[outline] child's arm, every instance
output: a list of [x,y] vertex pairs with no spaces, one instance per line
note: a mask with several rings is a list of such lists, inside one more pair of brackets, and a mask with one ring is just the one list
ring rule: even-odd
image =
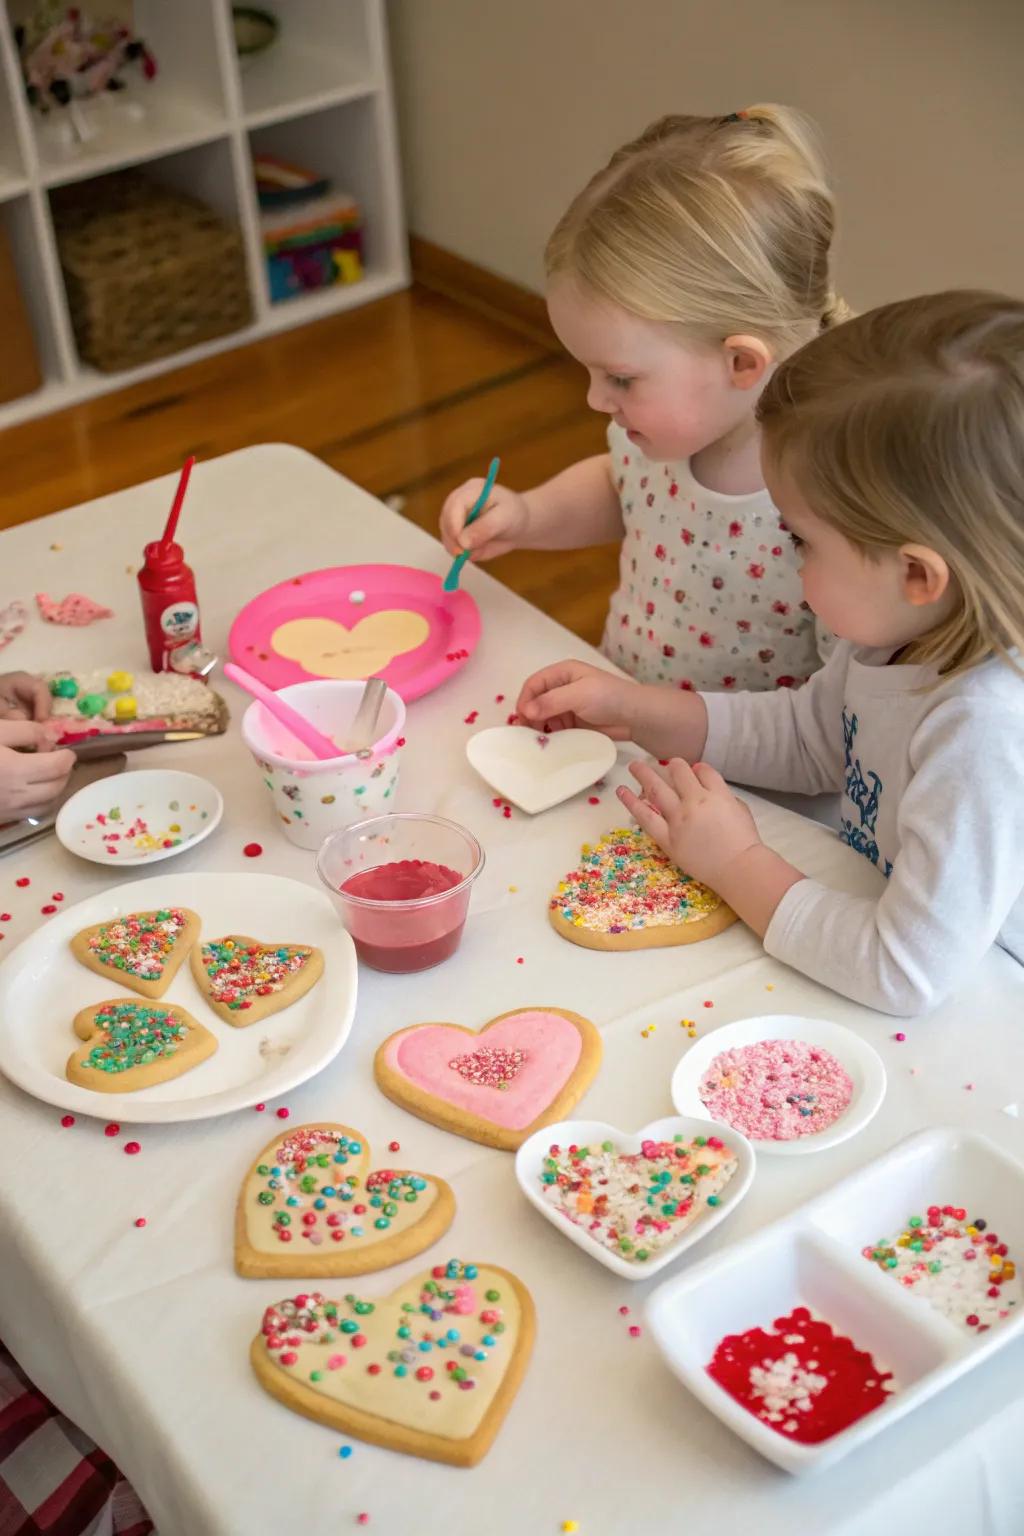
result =
[[612,482],[610,456],[605,453],[576,463],[537,488],[521,493],[496,484],[482,514],[466,528],[466,518],[484,486],[483,479],[471,479],[450,494],[443,505],[440,523],[442,542],[452,556],[469,549],[476,560],[488,560],[517,548],[545,550],[578,548],[623,539],[624,529],[618,495]]
[[[622,801],[679,866],[714,888],[761,937],[769,954],[852,999],[890,1014],[913,1015],[934,1007],[964,981],[1000,933],[1015,905],[1024,902],[1024,712],[1015,716],[991,703],[983,711],[961,697],[938,705],[919,728],[910,746],[915,772],[901,799],[898,818],[900,851],[881,897],[853,897],[808,878],[760,842],[752,816],[713,769],[673,762],[664,777],[647,764],[633,767],[645,798],[620,790]],[[1024,951],[1024,909],[1018,914]]]

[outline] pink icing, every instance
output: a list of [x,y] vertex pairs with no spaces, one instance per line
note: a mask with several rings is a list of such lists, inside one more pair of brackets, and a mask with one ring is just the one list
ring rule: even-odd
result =
[[473,1042],[463,1031],[444,1025],[427,1025],[411,1030],[389,1044],[386,1062],[419,1088],[456,1107],[511,1130],[520,1130],[538,1117],[564,1085],[578,1063],[583,1043],[576,1027],[560,1015],[538,1010],[527,1010],[505,1018],[476,1037],[482,1044],[522,1050],[526,1056],[517,1074],[504,1090],[468,1082],[448,1065]]

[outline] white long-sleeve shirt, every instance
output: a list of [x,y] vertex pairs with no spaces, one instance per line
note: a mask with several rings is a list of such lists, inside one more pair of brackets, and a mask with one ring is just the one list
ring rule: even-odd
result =
[[962,675],[936,683],[937,671],[930,665],[885,665],[889,652],[868,651],[841,641],[824,668],[799,690],[759,694],[705,694],[709,726],[704,758],[733,782],[810,794],[840,790],[841,839],[876,865],[888,882],[880,898],[853,897],[806,878],[791,887],[777,907],[764,939],[766,952],[843,994],[888,1013],[907,1015],[929,1010],[960,985],[994,942],[1024,965],[1024,677],[1002,661],[990,660]]

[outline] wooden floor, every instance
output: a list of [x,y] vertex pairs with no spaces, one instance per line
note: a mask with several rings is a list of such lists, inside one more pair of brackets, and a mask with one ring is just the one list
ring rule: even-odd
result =
[[[404,496],[404,514],[433,533],[445,493],[468,476],[483,474],[491,456],[501,454],[503,482],[524,489],[604,445],[604,423],[585,407],[585,376],[575,364],[526,336],[439,294],[417,287],[369,306],[279,335],[0,433],[0,529],[175,470],[190,452],[203,459],[259,442],[282,441],[302,446],[380,497]],[[498,578],[589,641],[598,640],[617,567],[617,546],[570,552],[510,554],[488,566]]]

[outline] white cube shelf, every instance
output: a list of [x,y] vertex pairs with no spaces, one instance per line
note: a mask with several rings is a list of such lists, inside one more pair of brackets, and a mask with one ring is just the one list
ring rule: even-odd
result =
[[[229,0],[135,0],[136,25],[157,59],[158,76],[84,105],[80,117],[89,135],[82,142],[69,133],[66,111],[56,108],[47,121],[28,108],[5,0],[0,0],[0,220],[10,236],[44,374],[42,388],[0,407],[1,428],[294,326],[367,302],[408,284],[408,267],[383,0],[265,0],[281,31],[268,51],[240,59],[235,51]],[[154,179],[197,195],[242,229],[254,320],[232,334],[122,373],[100,374],[77,357],[52,223],[49,193],[61,185],[139,165]],[[360,202],[365,224],[366,273],[362,281],[329,287],[277,303],[271,303],[252,166],[252,152],[272,152],[325,175]]]

